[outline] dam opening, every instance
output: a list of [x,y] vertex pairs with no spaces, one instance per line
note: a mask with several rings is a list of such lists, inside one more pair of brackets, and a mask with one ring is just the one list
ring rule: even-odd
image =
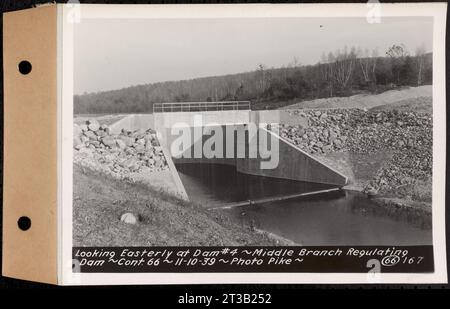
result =
[[[247,102],[196,102],[192,103],[168,103],[154,104],[154,114],[129,115],[110,127],[113,131],[155,128],[180,197],[207,208],[214,209],[236,217],[243,225],[272,233],[302,245],[406,245],[431,243],[431,231],[423,227],[422,222],[417,222],[400,213],[388,211],[380,207],[363,193],[342,190],[349,180],[346,176],[280,137],[270,124],[284,121],[277,114],[269,111],[251,111]],[[210,142],[221,131],[222,137]],[[209,153],[204,149],[210,149],[213,154]],[[251,145],[257,148],[252,150]]]

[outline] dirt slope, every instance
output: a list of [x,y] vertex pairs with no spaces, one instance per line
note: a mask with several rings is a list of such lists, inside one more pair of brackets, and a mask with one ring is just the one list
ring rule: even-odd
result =
[[[251,227],[226,216],[218,211],[208,210],[190,203],[185,202],[138,183],[132,184],[86,169],[74,164],[73,238],[74,246],[229,246],[252,245],[267,246],[292,244],[286,241],[274,238],[267,234],[256,231]],[[120,221],[122,214],[130,212],[137,218],[137,223],[133,225]]]
[[390,90],[376,95],[368,94],[360,94],[348,97],[335,97],[318,99],[301,102],[283,107],[282,109],[307,109],[330,108],[363,108],[370,109],[379,106],[392,104],[401,101],[419,98],[422,97],[432,97],[432,85],[424,85],[426,86],[415,87],[399,90]]

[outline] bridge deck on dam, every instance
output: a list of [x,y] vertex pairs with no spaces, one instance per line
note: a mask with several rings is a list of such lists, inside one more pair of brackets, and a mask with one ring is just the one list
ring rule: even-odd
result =
[[297,147],[279,136],[276,131],[267,130],[267,123],[277,123],[278,119],[276,113],[261,112],[242,109],[230,109],[232,110],[159,112],[152,114],[143,114],[129,115],[111,126],[111,131],[117,133],[124,129],[128,130],[147,129],[152,128],[156,130],[167,160],[173,172],[174,179],[182,191],[186,192],[176,169],[175,164],[202,163],[225,164],[234,166],[238,172],[252,175],[331,185],[341,187],[347,184],[347,177]]

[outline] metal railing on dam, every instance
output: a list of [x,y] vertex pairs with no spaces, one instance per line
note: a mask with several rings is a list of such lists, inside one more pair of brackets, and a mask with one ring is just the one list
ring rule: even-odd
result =
[[219,102],[185,102],[163,103],[154,103],[153,108],[153,113],[178,112],[190,112],[213,111],[241,110],[251,110],[250,101],[221,101]]

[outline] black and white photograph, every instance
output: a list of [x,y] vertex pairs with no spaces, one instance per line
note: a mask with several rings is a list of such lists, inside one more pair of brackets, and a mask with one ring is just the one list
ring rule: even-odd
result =
[[[447,176],[447,2],[381,3],[377,0],[357,3],[269,3],[161,4],[140,4],[123,1],[38,1],[4,1],[0,6],[2,81],[2,180],[0,289],[44,288],[80,289],[119,287],[157,291],[146,294],[152,302],[201,305],[254,303],[269,304],[299,299],[297,289],[448,289],[447,220],[446,206]],[[132,298],[117,294],[127,302]]]
[[[303,5],[297,6],[299,14],[244,16],[251,9],[222,16],[206,13],[197,17],[188,9],[171,18],[140,15],[134,19],[127,14],[84,18],[70,22],[73,50],[72,77],[73,111],[71,240],[73,259],[105,257],[111,261],[122,256],[141,256],[154,248],[160,250],[159,257],[168,260],[174,247],[199,249],[195,263],[205,263],[190,271],[209,272],[205,265],[239,247],[244,251],[230,257],[229,265],[212,269],[219,272],[302,272],[367,273],[371,268],[362,257],[379,255],[384,272],[433,273],[436,231],[433,225],[445,205],[436,205],[437,190],[436,159],[436,123],[446,99],[441,96],[442,79],[437,79],[436,50],[436,18],[428,11],[418,14],[413,3],[398,15],[394,5],[384,7],[375,1],[372,6],[360,4],[355,15],[338,6],[335,14],[302,14]],[[150,268],[140,269],[138,260],[129,259],[129,263],[107,267],[93,262],[80,262],[86,272],[159,272]],[[279,256],[263,265],[241,259],[239,254]],[[353,270],[349,256],[358,257],[361,265]],[[194,260],[173,259],[173,266],[187,262],[186,269]],[[335,262],[319,259],[333,255],[343,259]],[[283,265],[283,257],[292,260]]]

